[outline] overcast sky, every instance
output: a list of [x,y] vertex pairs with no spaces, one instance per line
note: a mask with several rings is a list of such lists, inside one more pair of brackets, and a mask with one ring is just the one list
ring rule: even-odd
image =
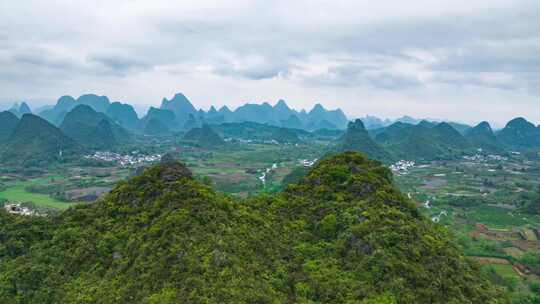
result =
[[273,104],[282,97],[294,108],[311,108],[317,101],[329,108],[341,107],[351,118],[369,114],[383,117],[414,116],[452,119],[472,123],[484,120],[501,123],[515,116],[522,116],[540,124],[540,0],[504,0],[345,1],[239,0],[215,1],[121,1],[50,1],[0,0],[0,102],[31,100],[31,105],[55,101],[59,96],[68,94],[76,97],[88,92],[109,96],[112,100],[141,105],[158,105],[163,97],[172,97],[175,92],[184,92],[197,107],[229,105],[235,107],[243,103],[268,101]]

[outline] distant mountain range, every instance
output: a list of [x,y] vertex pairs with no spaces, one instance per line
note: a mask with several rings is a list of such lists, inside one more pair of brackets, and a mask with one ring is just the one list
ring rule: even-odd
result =
[[[145,116],[139,119],[133,107],[129,104],[118,102],[111,102],[108,97],[91,94],[85,94],[76,99],[70,96],[61,96],[55,106],[49,107],[37,114],[59,127],[66,115],[78,105],[87,105],[97,112],[105,114],[120,126],[132,132],[153,135],[182,131],[188,131],[193,128],[200,127],[205,123],[216,124],[231,122],[253,122],[288,128],[294,128],[307,130],[328,129],[345,129],[349,121],[341,109],[327,110],[321,104],[317,104],[308,112],[304,110],[298,111],[290,108],[285,101],[280,100],[273,106],[268,103],[256,104],[248,103],[232,111],[227,106],[223,106],[218,110],[213,106],[207,111],[195,108],[185,95],[178,93],[171,99],[163,98],[160,108],[150,107]],[[18,108],[11,111],[17,115],[22,110]]]
[[540,128],[523,118],[512,119],[502,130],[494,131],[488,121],[472,126],[452,122],[420,121],[411,117],[405,116],[393,122],[370,116],[349,122],[341,110],[327,110],[320,104],[315,105],[309,112],[292,110],[282,99],[273,106],[267,103],[259,104],[246,104],[232,111],[226,106],[219,109],[212,107],[207,111],[197,110],[185,96],[179,93],[169,100],[164,98],[160,108],[151,107],[143,118],[139,118],[131,105],[119,102],[112,102],[105,96],[87,94],[75,99],[69,96],[62,96],[55,105],[35,114],[26,103],[16,104],[8,111],[0,112],[0,159],[5,160],[17,160],[36,163],[48,160],[63,160],[83,151],[96,150],[110,150],[132,142],[137,136],[184,136],[179,138],[202,147],[216,147],[224,144],[224,140],[241,140],[274,141],[278,143],[298,143],[315,138],[334,142],[334,150],[341,151],[355,150],[363,152],[372,158],[385,162],[401,159],[428,160],[453,158],[480,150],[491,153],[540,149]]
[[18,117],[22,117],[25,114],[31,114],[32,112],[30,108],[26,102],[22,102],[21,104],[17,103],[14,104],[9,110],[9,111]]
[[383,119],[373,116],[367,115],[367,116],[360,118],[364,124],[366,129],[371,130],[387,127],[397,122],[405,123],[414,125],[418,124],[424,120],[429,121],[434,123],[443,122],[447,123],[462,134],[472,127],[469,125],[461,123],[449,121],[443,121],[435,119],[419,119],[411,117],[406,115],[396,119]]

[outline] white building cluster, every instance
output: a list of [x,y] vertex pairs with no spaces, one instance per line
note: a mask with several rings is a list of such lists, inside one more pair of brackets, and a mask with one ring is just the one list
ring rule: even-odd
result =
[[486,155],[478,154],[474,154],[476,155],[467,156],[463,156],[463,159],[468,161],[477,162],[497,161],[506,161],[509,159],[508,158],[503,156],[492,154]]
[[[250,139],[232,138],[224,138],[224,141],[227,142],[233,142],[245,144],[257,144],[276,145],[282,145],[281,143],[274,139],[266,140]],[[288,145],[288,143],[284,143],[283,145]]]
[[299,162],[302,166],[307,167],[311,167],[316,163],[318,159],[316,158],[312,160],[304,159],[300,160]]
[[409,169],[415,166],[415,162],[413,161],[401,160],[391,165],[390,166],[389,168],[395,173],[407,173]]
[[104,151],[97,151],[93,155],[89,155],[83,156],[87,159],[89,159],[107,162],[116,162],[122,166],[126,166],[139,164],[143,163],[156,162],[161,160],[161,154],[147,155],[140,154],[135,152],[131,154],[126,154],[124,155],[112,152]]
[[13,214],[27,216],[39,216],[42,215],[34,211],[27,207],[22,206],[20,203],[9,203],[11,204],[6,204],[5,203],[4,208],[8,213]]

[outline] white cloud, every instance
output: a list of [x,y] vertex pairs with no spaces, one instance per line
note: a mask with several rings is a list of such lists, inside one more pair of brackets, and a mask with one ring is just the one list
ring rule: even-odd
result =
[[[539,101],[540,97],[540,21],[535,14],[540,8],[540,2],[533,0],[419,0],[400,3],[388,0],[370,1],[324,1],[320,0],[278,1],[136,1],[34,1],[22,0],[0,2],[0,99],[52,100],[63,94],[79,95],[85,92],[94,92],[137,104],[158,104],[163,96],[172,96],[175,91],[185,92],[198,105],[206,108],[211,104],[239,104],[246,101],[286,99],[296,107],[308,107],[317,101],[331,108],[339,106],[352,116],[375,114],[386,116],[410,115],[453,118],[473,122],[484,119],[502,121],[521,113],[536,122],[540,121]],[[479,109],[491,109],[478,116]]]

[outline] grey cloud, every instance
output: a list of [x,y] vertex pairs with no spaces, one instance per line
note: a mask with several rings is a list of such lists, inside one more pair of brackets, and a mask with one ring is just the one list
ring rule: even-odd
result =
[[492,88],[496,88],[502,90],[514,90],[519,88],[519,86],[514,79],[489,79],[489,75],[483,77],[477,73],[438,73],[429,80],[434,83],[448,84],[460,87],[471,86],[478,86]]
[[152,65],[147,62],[131,57],[121,55],[109,54],[98,54],[89,56],[88,60],[102,65],[108,69],[118,73],[126,73],[128,72],[144,70],[152,68]]
[[421,81],[415,76],[394,72],[376,67],[361,65],[347,64],[328,68],[324,73],[312,76],[304,76],[303,80],[312,85],[335,86],[340,86],[349,87],[360,86],[388,90],[398,90],[414,88],[422,85]]
[[[92,83],[92,88],[111,87],[125,80],[126,91],[142,77],[158,77],[167,91],[192,89],[177,86],[193,78],[197,87],[193,91],[206,91],[205,86],[217,87],[220,82],[226,82],[222,89],[239,88],[239,82],[272,83],[268,91],[284,90],[282,96],[321,88],[323,94],[347,98],[368,92],[372,95],[415,90],[420,97],[428,88],[439,85],[449,86],[467,96],[467,87],[503,90],[508,94],[520,90],[539,96],[540,46],[540,19],[536,15],[540,5],[537,0],[415,1],[400,3],[391,0],[326,2],[316,1],[251,1],[231,0],[226,3],[204,2],[178,4],[171,1],[115,1],[99,3],[103,7],[96,13],[94,1],[82,1],[72,5],[28,0],[24,5],[8,1],[0,4],[0,86],[5,94],[23,94],[30,85],[36,94],[62,91],[68,86],[85,92]],[[56,11],[63,11],[66,19],[58,20]],[[22,14],[28,18],[15,18]]]
[[[416,48],[435,54],[444,53],[445,57],[434,63],[416,62],[419,69],[434,73],[442,73],[447,70],[454,72],[463,72],[462,80],[473,79],[471,85],[488,86],[493,85],[470,76],[470,72],[503,72],[516,75],[523,69],[534,69],[538,60],[537,52],[522,52],[531,47],[525,43],[505,56],[497,48],[505,48],[507,40],[519,38],[529,39],[539,35],[540,22],[531,12],[540,9],[540,4],[530,1],[521,1],[521,5],[490,10],[490,14],[472,15],[466,14],[396,20],[365,25],[340,23],[330,26],[319,26],[315,24],[310,28],[295,27],[291,20],[269,16],[264,12],[236,20],[219,17],[217,21],[207,20],[155,20],[156,28],[190,46],[177,53],[172,53],[170,60],[202,60],[185,53],[185,49],[200,56],[205,63],[211,65],[214,72],[219,75],[259,80],[282,76],[287,77],[294,68],[292,65],[308,61],[311,56],[318,55],[332,61],[342,56],[360,60],[378,55],[392,56],[396,62],[409,63],[414,60],[403,53],[403,49]],[[368,74],[360,77],[353,72],[347,80],[347,71],[329,71],[327,76],[317,77],[320,84],[341,86],[361,83],[378,88],[391,89],[419,86],[425,81],[437,81],[438,77],[427,78],[420,81],[418,77],[390,71],[383,73]],[[240,67],[212,60],[224,50],[233,57],[242,58],[254,53],[268,62],[275,62],[274,66],[253,64]],[[522,85],[534,82],[529,74],[524,73],[513,78],[523,78]],[[484,40],[493,42],[481,47],[477,46]],[[494,86],[510,88],[511,84]]]
[[74,64],[66,59],[62,59],[54,58],[50,54],[44,53],[39,50],[32,52],[18,53],[14,54],[13,59],[15,64],[29,65],[36,67],[43,67],[53,69],[64,70],[74,66]]
[[221,60],[212,64],[213,68],[212,71],[220,75],[237,77],[255,80],[271,79],[277,77],[285,77],[290,74],[291,65],[277,59],[273,62],[271,58],[262,57],[258,56],[256,59],[236,60]]

